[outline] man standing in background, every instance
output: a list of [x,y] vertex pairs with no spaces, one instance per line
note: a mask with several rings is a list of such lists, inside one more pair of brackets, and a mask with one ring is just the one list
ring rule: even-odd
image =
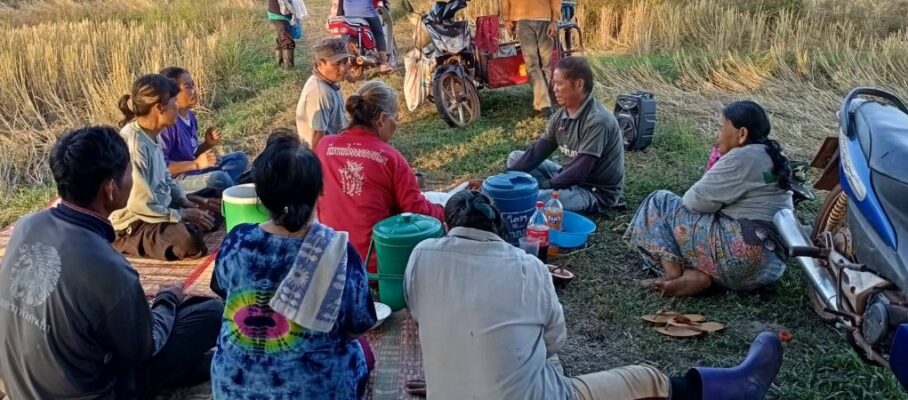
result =
[[348,71],[349,63],[352,56],[347,50],[344,39],[336,38],[326,38],[317,43],[313,50],[315,61],[311,75],[304,86],[296,110],[296,123],[299,136],[314,152],[322,136],[336,134],[348,126],[344,99],[340,90],[340,82],[344,80]]
[[534,92],[534,116],[541,116],[548,118],[552,112],[552,100],[550,94],[550,84],[552,77],[552,57],[554,45],[554,38],[557,33],[557,25],[561,12],[562,0],[502,0],[502,14],[506,25],[511,32],[516,31],[517,36],[520,43],[526,66],[527,73]]

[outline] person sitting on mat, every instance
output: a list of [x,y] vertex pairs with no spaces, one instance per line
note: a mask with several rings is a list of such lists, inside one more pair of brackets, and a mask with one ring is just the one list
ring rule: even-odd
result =
[[214,399],[355,399],[363,396],[372,362],[371,351],[362,335],[378,322],[361,256],[349,242],[346,232],[339,232],[313,221],[316,202],[323,189],[322,169],[316,156],[296,137],[281,136],[272,142],[256,160],[252,169],[256,194],[272,219],[262,224],[240,224],[228,233],[219,250],[210,288],[227,302],[221,331],[212,366],[212,386]]
[[192,110],[198,103],[198,93],[192,75],[185,69],[178,67],[168,67],[160,71],[160,74],[172,79],[178,84],[180,91],[176,98],[176,102],[178,118],[174,124],[164,129],[159,135],[159,141],[171,174],[186,193],[195,193],[208,189],[219,195],[224,190],[235,185],[248,166],[248,157],[242,152],[231,152],[218,158],[212,150],[221,142],[221,134],[216,128],[209,128],[205,133],[205,141],[199,145],[199,131],[197,118]]
[[126,205],[133,181],[127,144],[114,128],[95,126],[71,131],[61,136],[50,151],[49,164],[61,203],[54,207],[22,218],[17,224],[0,269],[0,372],[11,399],[77,399],[150,398],[163,389],[208,381],[211,360],[204,354],[215,345],[223,304],[220,300],[195,297],[185,298],[180,285],[164,287],[156,294],[150,308],[137,273],[125,258],[111,247],[115,233],[106,216]]
[[[325,174],[325,186],[324,197],[318,209],[319,221],[337,230],[349,232],[351,241],[362,256],[368,255],[373,227],[381,220],[396,214],[407,212],[428,215],[443,221],[444,213],[442,205],[431,203],[421,192],[416,176],[404,156],[389,143],[397,130],[398,102],[397,94],[385,83],[378,81],[369,81],[361,86],[354,94],[347,99],[346,108],[352,119],[350,126],[339,135],[326,136],[320,143],[316,151]],[[369,273],[376,273],[376,261],[374,253],[367,262]]]
[[[555,190],[559,192],[561,202],[566,210],[587,214],[601,213],[610,208],[623,207],[622,193],[624,181],[624,157],[623,138],[617,121],[612,112],[592,96],[593,76],[588,61],[579,57],[567,57],[559,61],[554,73],[553,88],[556,100],[561,107],[550,119],[542,136],[526,151],[514,151],[508,156],[507,165],[508,170],[528,172],[536,178],[540,185],[539,200],[547,201]],[[557,150],[565,166],[546,159]]]
[[407,302],[412,317],[417,324],[424,365],[425,382],[411,381],[406,386],[413,392],[426,391],[428,398],[629,400],[634,399],[717,399],[756,400],[762,398],[780,369],[782,358],[781,341],[774,335],[765,332],[757,337],[743,363],[732,369],[693,368],[683,377],[669,377],[652,367],[640,365],[623,367],[573,378],[565,377],[556,356],[566,342],[567,334],[563,312],[548,269],[541,261],[503,240],[498,234],[503,229],[501,214],[488,196],[474,191],[463,191],[452,196],[445,208],[449,232],[444,238],[423,240],[412,252],[405,272],[404,283]]
[[158,137],[163,130],[173,124],[177,117],[176,99],[180,89],[173,80],[162,75],[152,74],[139,77],[134,83],[130,93],[120,98],[119,107],[124,116],[121,132],[128,146],[132,163],[132,177],[134,182],[126,207],[111,213],[110,218],[116,232],[114,247],[125,255],[150,258],[169,261],[203,256],[208,253],[202,233],[215,227],[215,216],[219,217],[220,211],[216,201],[196,196],[186,197],[181,187],[170,175]]
[[774,215],[782,209],[793,209],[792,174],[789,163],[778,142],[769,138],[771,127],[767,114],[759,104],[751,101],[740,101],[729,104],[722,112],[721,125],[716,135],[721,158],[681,197],[667,191],[655,191],[643,201],[624,236],[632,248],[639,249],[647,263],[663,270],[664,276],[644,283],[673,296],[690,296],[705,290],[715,283],[732,290],[747,291],[774,283],[782,276],[785,266],[781,243],[772,223]]

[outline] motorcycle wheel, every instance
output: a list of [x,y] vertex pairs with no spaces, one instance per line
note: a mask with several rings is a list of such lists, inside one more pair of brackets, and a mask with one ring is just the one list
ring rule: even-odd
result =
[[457,72],[449,71],[442,74],[433,80],[433,99],[442,118],[449,126],[461,128],[478,119],[480,115],[480,104],[477,91],[471,82],[465,81]]
[[[838,185],[828,193],[824,202],[817,215],[813,225],[814,227],[811,237],[815,244],[818,244],[822,235],[829,230],[829,224],[838,218],[840,224],[845,224],[845,229],[847,229],[847,216],[837,216],[834,214],[845,211],[841,210],[836,211],[835,207],[840,197],[845,197],[846,195],[843,191],[841,185]],[[824,303],[818,296],[814,290],[808,288],[808,296],[814,311],[819,317],[825,321],[830,322],[837,320],[837,316],[826,311]]]

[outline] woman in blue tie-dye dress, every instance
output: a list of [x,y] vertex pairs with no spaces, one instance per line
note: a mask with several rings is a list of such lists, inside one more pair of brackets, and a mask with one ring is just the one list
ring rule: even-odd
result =
[[365,269],[358,253],[348,243],[345,283],[336,321],[330,332],[317,332],[306,329],[273,310],[269,303],[292,267],[308,232],[325,227],[310,223],[315,201],[321,190],[322,180],[319,162],[309,150],[299,146],[298,140],[287,139],[268,147],[255,163],[254,174],[258,196],[274,218],[260,225],[248,224],[239,225],[228,234],[220,248],[211,288],[225,299],[223,323],[212,365],[212,386],[215,399],[354,399],[362,397],[368,377],[367,361],[358,337],[377,323]]

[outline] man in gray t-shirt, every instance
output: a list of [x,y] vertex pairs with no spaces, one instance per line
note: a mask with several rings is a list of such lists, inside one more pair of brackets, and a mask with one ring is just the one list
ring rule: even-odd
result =
[[330,38],[320,41],[315,47],[314,52],[316,59],[312,74],[304,86],[296,111],[296,122],[298,133],[303,141],[309,144],[310,148],[314,151],[320,139],[326,135],[339,133],[348,123],[345,111],[345,105],[339,84],[346,76],[351,55],[347,50],[343,40],[338,38]]
[[[507,164],[509,170],[528,172],[538,180],[541,188],[539,198],[545,202],[556,189],[566,210],[590,214],[603,212],[607,209],[623,206],[624,158],[623,141],[615,115],[592,96],[592,72],[586,60],[578,57],[567,57],[559,62],[554,74],[553,86],[556,99],[561,107],[552,117],[543,134],[528,151],[515,151],[510,154]],[[557,150],[564,166],[545,159]]]

